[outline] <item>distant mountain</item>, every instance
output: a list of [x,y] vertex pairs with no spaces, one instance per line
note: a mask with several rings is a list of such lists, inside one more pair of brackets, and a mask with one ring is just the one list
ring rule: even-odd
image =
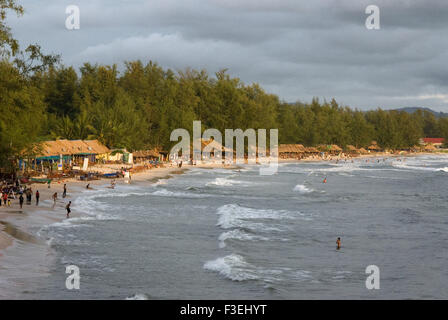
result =
[[404,111],[409,113],[413,113],[417,111],[417,110],[428,111],[435,115],[434,116],[438,118],[443,117],[448,117],[448,113],[441,112],[437,112],[429,108],[423,107],[403,107],[405,108],[394,109],[392,110],[400,111]]

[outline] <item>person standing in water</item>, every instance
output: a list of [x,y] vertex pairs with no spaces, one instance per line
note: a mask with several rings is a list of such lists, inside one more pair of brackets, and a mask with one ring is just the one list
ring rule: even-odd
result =
[[39,191],[37,190],[35,195],[36,199],[36,206],[38,206],[39,205],[39,201],[40,195]]
[[62,197],[65,198],[67,193],[67,188],[65,183],[64,185],[63,189],[63,193]]
[[341,247],[341,241],[340,237],[338,237],[336,242],[337,246],[337,250],[339,250]]
[[24,208],[23,207],[24,199],[23,194],[20,194],[19,199],[20,209]]
[[71,202],[70,200],[66,207],[67,213],[67,218],[69,218],[69,214],[71,213],[70,205],[71,207]]

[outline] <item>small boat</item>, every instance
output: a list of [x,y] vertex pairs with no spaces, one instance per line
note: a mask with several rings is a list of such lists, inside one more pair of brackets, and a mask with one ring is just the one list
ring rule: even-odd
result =
[[51,183],[52,179],[44,178],[31,178],[30,181],[34,183],[44,183],[46,184]]

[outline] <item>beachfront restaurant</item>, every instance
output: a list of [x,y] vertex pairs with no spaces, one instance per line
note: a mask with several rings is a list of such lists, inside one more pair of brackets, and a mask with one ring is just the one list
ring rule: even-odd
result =
[[19,168],[23,169],[30,167],[36,170],[44,171],[45,167],[51,171],[58,169],[58,164],[63,166],[82,165],[84,161],[84,158],[88,158],[89,163],[95,163],[99,154],[103,154],[108,153],[109,149],[96,140],[56,140],[54,141],[45,141],[36,146],[34,156],[27,159],[21,159],[19,162]]

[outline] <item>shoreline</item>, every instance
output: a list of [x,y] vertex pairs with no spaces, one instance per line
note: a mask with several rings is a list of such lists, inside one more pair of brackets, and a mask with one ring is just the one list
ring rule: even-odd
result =
[[[73,201],[72,212],[69,218],[78,218],[87,215],[77,210],[76,205],[76,200],[79,196],[89,191],[85,187],[88,183],[93,190],[105,189],[112,180],[106,179],[83,181],[70,178],[52,184],[50,188],[45,184],[34,183],[30,185],[34,193],[39,189],[40,197],[40,205],[36,206],[34,195],[32,204],[24,204],[21,210],[17,199],[11,201],[11,207],[0,206],[0,268],[7,281],[0,280],[0,299],[19,298],[20,292],[12,293],[8,288],[9,276],[5,275],[9,270],[14,271],[14,264],[7,259],[22,255],[21,261],[25,274],[19,274],[11,281],[20,281],[23,290],[27,290],[24,279],[28,278],[32,273],[36,277],[36,270],[33,270],[35,263],[30,263],[37,261],[51,263],[52,254],[48,239],[42,239],[36,231],[46,226],[66,220],[65,205],[69,201]],[[159,168],[155,168],[132,174],[131,184],[153,184],[162,179],[168,179],[174,176],[179,175],[193,168],[214,169],[214,168],[231,169],[241,168],[245,165],[235,165],[211,164],[185,165],[180,169],[176,165]],[[398,158],[434,155],[442,155],[447,153],[420,153],[394,154],[377,153],[357,156],[352,158],[332,157],[328,159],[317,158],[300,160],[296,159],[279,159],[279,163],[297,163],[347,161],[362,161],[362,159],[379,158]],[[30,256],[26,256],[20,251],[26,245],[34,247]],[[60,198],[64,184],[67,184],[68,193],[65,199]],[[116,179],[117,185],[127,185],[124,178]],[[54,192],[58,193],[57,203],[53,206],[52,196]]]
[[[52,184],[49,189],[46,184],[33,183],[28,186],[34,191],[39,190],[40,196],[40,206],[35,206],[35,197],[33,197],[32,205],[24,204],[21,210],[17,200],[13,200],[11,207],[5,207],[3,204],[0,208],[0,261],[5,254],[5,250],[12,246],[17,239],[10,231],[12,227],[6,228],[5,225],[12,226],[22,232],[29,233],[27,226],[37,226],[32,222],[24,225],[16,222],[22,221],[24,216],[28,218],[33,216],[34,213],[40,211],[47,211],[44,215],[46,222],[51,223],[60,222],[65,220],[65,205],[71,199],[75,199],[84,190],[88,183],[94,191],[96,186],[105,186],[112,180],[103,179],[88,181],[83,181],[72,178],[67,178]],[[168,167],[155,168],[132,174],[131,183],[134,182],[140,183],[145,182],[154,183],[161,179],[169,178],[173,175],[180,174],[192,168],[214,169],[215,168],[231,169],[240,168],[246,164],[236,164],[226,165],[215,163],[192,165],[185,164],[181,169],[174,165]],[[347,161],[374,158],[389,158],[414,157],[432,155],[442,155],[447,153],[436,152],[432,153],[419,152],[417,153],[396,154],[384,153],[376,153],[361,155],[355,157],[345,156],[347,157],[330,156],[324,159],[318,156],[312,158],[300,159],[289,158],[285,159],[278,159],[278,163],[297,163]],[[43,202],[50,201],[51,197],[54,192],[58,192],[58,200],[56,206],[44,206]],[[62,200],[60,196],[64,184],[67,184],[68,192],[68,197]],[[70,217],[78,217],[83,215],[76,210],[76,205],[75,203]],[[124,178],[115,179],[118,184],[125,184]],[[55,216],[54,212],[56,207],[59,209]]]

